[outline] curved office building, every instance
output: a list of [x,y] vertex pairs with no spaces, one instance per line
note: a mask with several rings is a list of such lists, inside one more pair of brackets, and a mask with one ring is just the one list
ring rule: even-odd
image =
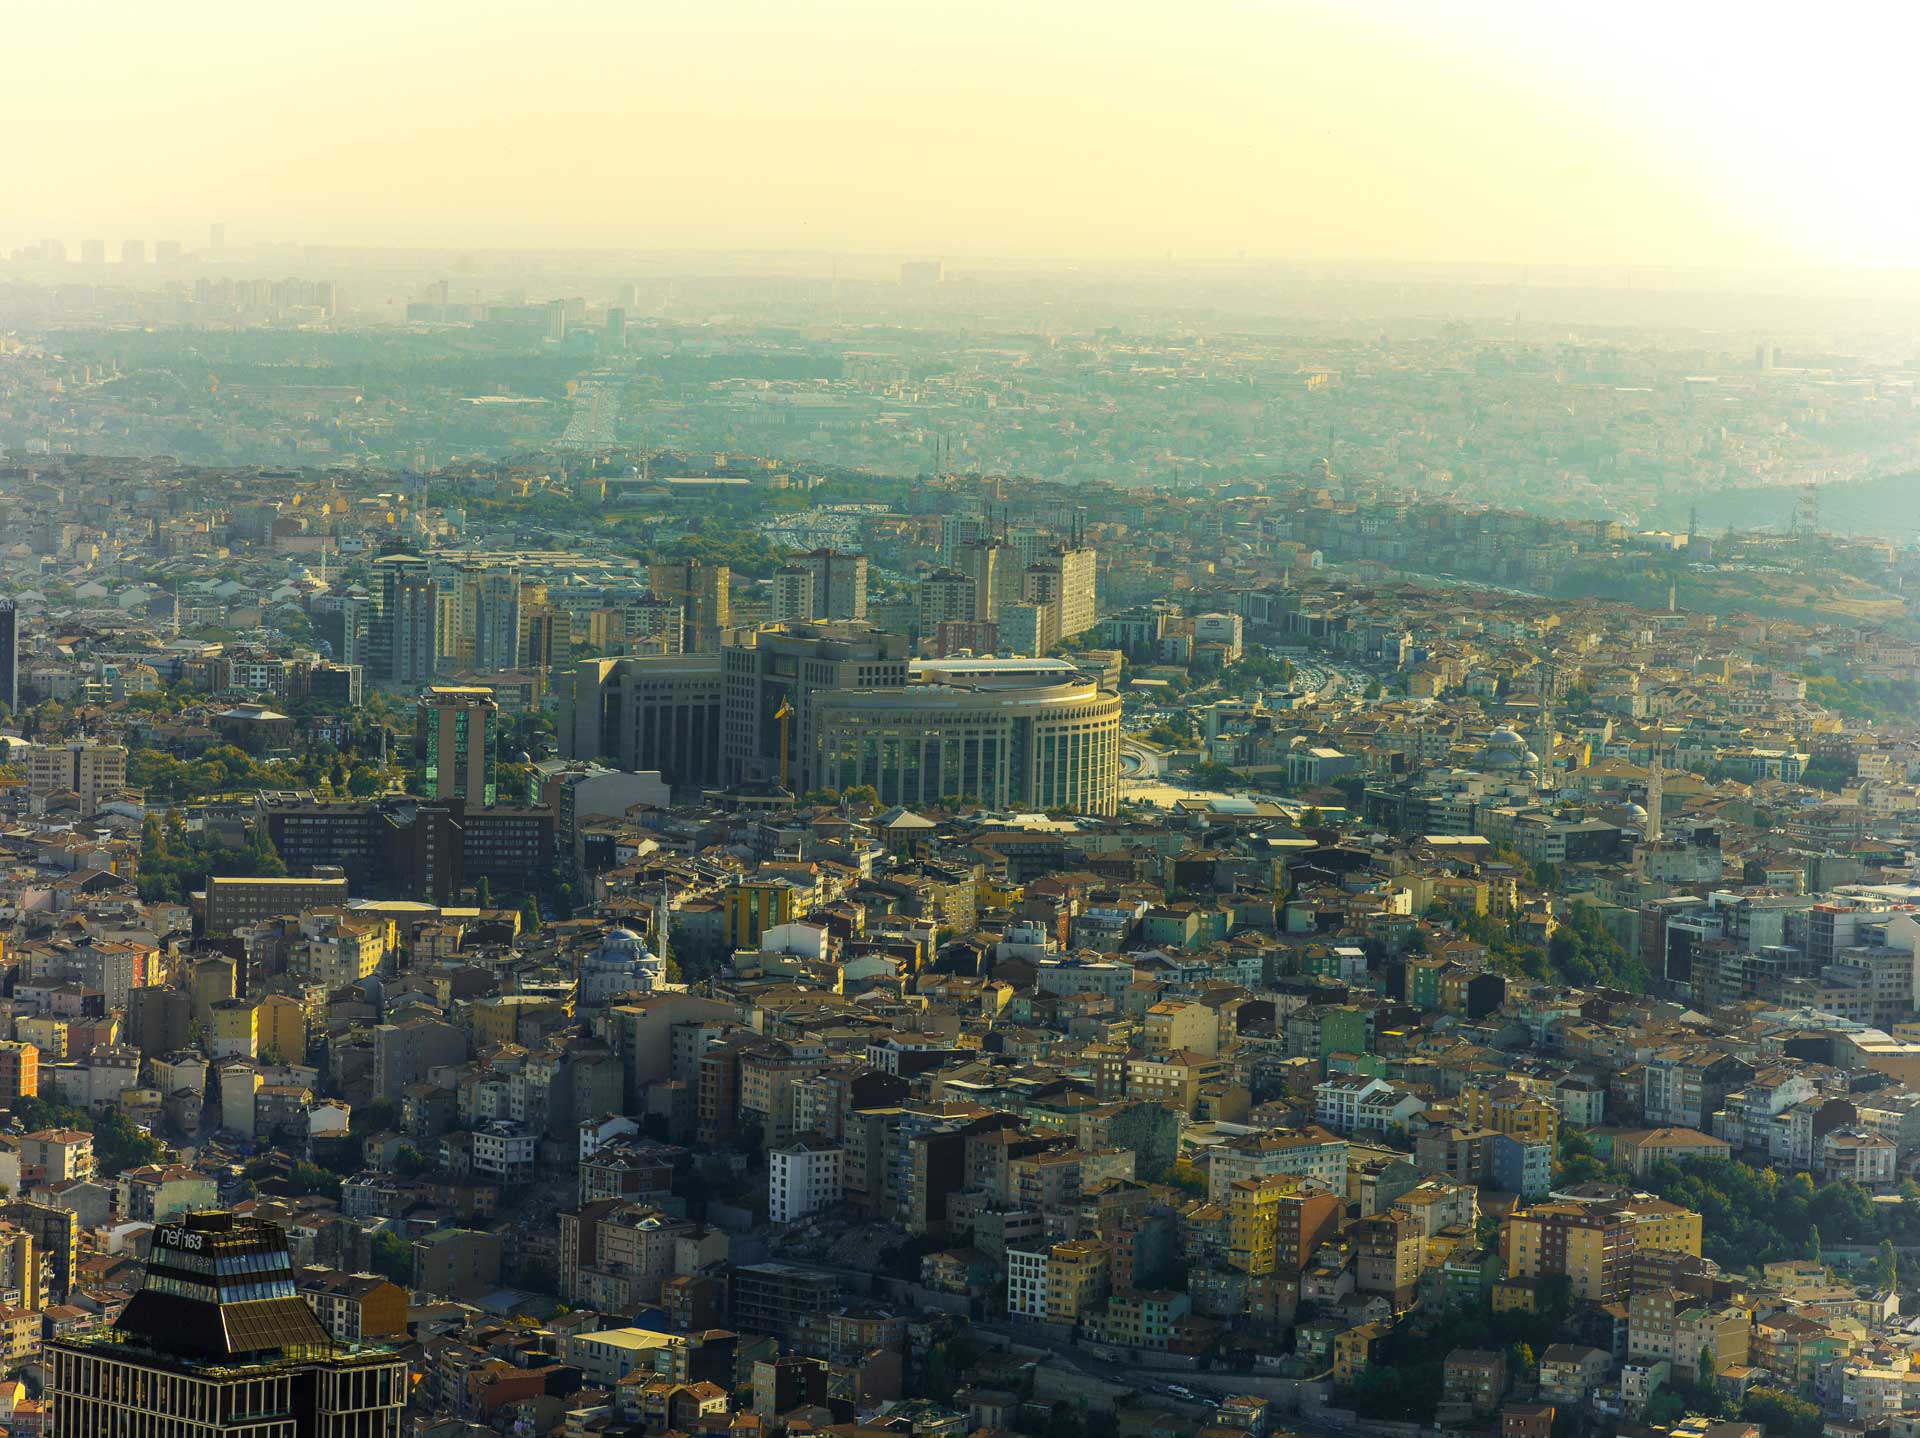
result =
[[1111,816],[1117,810],[1121,701],[1078,672],[989,672],[986,660],[974,674],[960,666],[927,675],[935,681],[815,697],[818,782],[835,789],[872,784],[884,804],[913,806],[971,797],[994,808],[1062,809]]

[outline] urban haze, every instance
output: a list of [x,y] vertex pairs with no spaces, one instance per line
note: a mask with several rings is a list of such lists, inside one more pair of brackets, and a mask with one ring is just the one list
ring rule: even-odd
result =
[[11,12],[0,255],[0,1438],[1920,1438],[1920,606],[1920,207],[1910,195],[1912,15],[1860,2],[1808,15],[1676,5],[1172,3],[382,5],[113,4]]

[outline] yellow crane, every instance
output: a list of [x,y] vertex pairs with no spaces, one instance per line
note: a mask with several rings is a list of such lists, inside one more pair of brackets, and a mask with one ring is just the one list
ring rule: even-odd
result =
[[787,699],[783,696],[772,717],[778,722],[779,783],[782,790],[788,789],[788,774],[789,754],[788,745],[789,723],[793,711]]

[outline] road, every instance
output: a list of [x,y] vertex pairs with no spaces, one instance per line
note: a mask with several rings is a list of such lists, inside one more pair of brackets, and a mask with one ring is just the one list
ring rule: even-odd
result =
[[567,426],[557,443],[568,447],[611,448],[615,441],[615,427],[621,411],[620,399],[607,382],[584,377],[576,383],[572,409]]
[[[1090,1351],[1090,1346],[1061,1342],[1037,1335],[1023,1325],[977,1320],[972,1328],[1017,1344],[1050,1352],[1056,1360],[1078,1373],[1136,1391],[1157,1394],[1178,1405],[1183,1397],[1169,1390],[1184,1387],[1200,1401],[1189,1405],[1197,1409],[1209,1409],[1218,1405],[1207,1400],[1251,1393],[1269,1396],[1268,1387],[1289,1382],[1274,1375],[1199,1372],[1148,1369],[1139,1365],[1105,1359]],[[1335,1432],[1339,1429],[1290,1414],[1286,1427],[1304,1427],[1321,1432]]]

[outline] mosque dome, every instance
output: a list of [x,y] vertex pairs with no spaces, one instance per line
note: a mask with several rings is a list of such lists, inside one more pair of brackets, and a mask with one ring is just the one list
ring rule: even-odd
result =
[[605,933],[583,962],[583,983],[588,975],[594,975],[591,987],[596,994],[607,988],[630,987],[649,991],[665,980],[666,962],[652,952],[643,936],[623,927],[614,927]]
[[1479,761],[1482,768],[1502,770],[1525,770],[1537,768],[1539,759],[1528,747],[1524,738],[1511,728],[1502,727],[1494,730],[1480,750]]

